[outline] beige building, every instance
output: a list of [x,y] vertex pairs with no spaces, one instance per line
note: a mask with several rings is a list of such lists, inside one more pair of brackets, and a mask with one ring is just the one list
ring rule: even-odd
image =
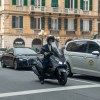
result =
[[45,43],[46,36],[49,34],[55,35],[55,36],[59,41],[59,45],[60,47],[64,46],[65,43],[67,39],[72,38],[88,38],[92,36],[94,34],[98,32],[98,24],[97,20],[98,16],[98,0],[0,0],[0,46],[3,47],[22,46],[38,48],[42,45],[42,39]]

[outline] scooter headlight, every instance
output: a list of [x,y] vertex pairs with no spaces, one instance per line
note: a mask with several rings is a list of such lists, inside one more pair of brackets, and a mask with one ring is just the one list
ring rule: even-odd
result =
[[60,60],[59,63],[59,64],[63,64]]
[[21,58],[18,60],[23,61],[23,59]]
[[66,65],[66,62],[63,63]]

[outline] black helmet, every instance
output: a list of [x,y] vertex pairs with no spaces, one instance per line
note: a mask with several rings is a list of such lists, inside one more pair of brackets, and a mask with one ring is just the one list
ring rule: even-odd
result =
[[53,43],[55,39],[53,35],[49,35],[47,38],[47,42],[52,39]]

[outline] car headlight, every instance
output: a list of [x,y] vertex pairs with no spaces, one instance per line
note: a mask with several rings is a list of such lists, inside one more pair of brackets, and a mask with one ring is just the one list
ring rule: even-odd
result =
[[66,62],[63,63],[66,65]]
[[22,61],[24,60],[20,58],[19,60]]

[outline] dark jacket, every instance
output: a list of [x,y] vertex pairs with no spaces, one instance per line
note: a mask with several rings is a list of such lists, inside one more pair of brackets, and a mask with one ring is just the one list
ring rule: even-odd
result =
[[[48,45],[49,44],[47,44],[43,46],[40,52],[42,54],[43,54],[46,52],[48,52],[46,53],[50,52]],[[45,62],[49,62],[50,55],[45,56],[45,54],[44,57],[43,61]],[[53,51],[52,47],[51,46],[51,51]]]

